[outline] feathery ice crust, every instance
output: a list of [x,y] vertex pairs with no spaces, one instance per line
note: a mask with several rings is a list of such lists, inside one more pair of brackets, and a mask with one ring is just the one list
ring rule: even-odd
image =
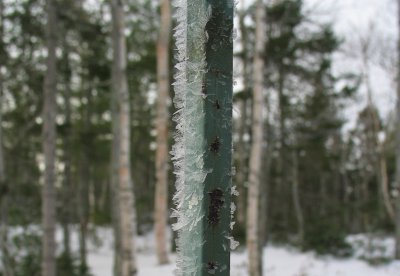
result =
[[187,276],[216,275],[229,275],[230,250],[233,240],[230,233],[231,220],[232,134],[232,74],[233,48],[232,44],[233,12],[234,7],[233,0],[175,0],[177,27],[175,28],[177,71],[175,75],[175,97],[174,102],[178,110],[174,116],[177,126],[172,152],[177,180],[177,193],[173,196],[177,207],[172,216],[178,219],[173,228],[178,234],[178,250],[177,275]]

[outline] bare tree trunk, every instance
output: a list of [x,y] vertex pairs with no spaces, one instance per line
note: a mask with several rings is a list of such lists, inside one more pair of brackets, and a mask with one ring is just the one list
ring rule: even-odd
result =
[[44,86],[43,132],[43,144],[45,168],[44,177],[44,184],[42,198],[43,247],[42,260],[42,276],[56,276],[55,249],[55,237],[56,207],[55,202],[56,198],[55,187],[55,176],[56,124],[55,120],[56,114],[56,79],[57,75],[56,58],[57,29],[56,24],[56,9],[54,0],[47,0],[47,20],[46,28],[47,50],[47,68]]
[[[281,201],[284,196],[291,191],[287,187],[287,178],[284,172],[284,167],[288,158],[286,158],[286,144],[285,139],[286,135],[285,122],[285,114],[286,116],[284,97],[285,76],[282,68],[279,69],[278,86],[278,91],[279,113],[279,139],[278,137],[279,144],[279,157],[277,163],[277,179],[276,183],[277,187],[277,199]],[[282,206],[279,209],[280,214],[281,212],[282,225],[287,232],[289,225],[289,211],[287,206]]]
[[115,196],[114,204],[118,204],[118,212],[117,217],[118,225],[117,230],[120,232],[116,234],[116,242],[120,242],[117,246],[116,259],[116,276],[131,276],[137,274],[134,242],[133,240],[135,233],[135,213],[132,182],[130,166],[130,106],[128,86],[126,72],[127,65],[126,50],[126,41],[124,33],[125,28],[124,15],[124,7],[121,0],[111,0],[113,31],[113,55],[112,86],[116,101],[117,116],[114,121],[117,121],[117,126],[112,130],[119,130],[114,135],[114,139],[118,139],[117,148],[112,149],[117,151],[113,154],[118,164],[118,190]]
[[[264,138],[267,146],[267,149],[264,151],[265,153],[262,159],[262,179],[260,191],[261,198],[260,201],[261,218],[260,219],[260,241],[263,246],[267,244],[269,233],[268,220],[270,201],[269,203],[270,190],[271,168],[273,152],[273,138],[270,131],[271,127],[267,117],[265,124],[264,123],[265,128],[264,132],[266,137]],[[266,101],[267,104],[266,109],[269,114],[269,110],[268,99]],[[269,115],[266,116],[269,117]]]
[[[2,118],[3,96],[3,76],[1,70],[0,72],[0,185],[4,185],[5,179],[4,154],[3,156],[3,144],[2,125]],[[0,0],[0,45],[3,45],[4,27],[3,13],[4,9],[3,0]],[[2,189],[0,189],[0,197],[2,194]],[[0,49],[0,50],[4,50],[5,49]]]
[[247,100],[243,99],[240,103],[240,112],[241,116],[238,128],[239,137],[237,147],[237,151],[238,165],[239,169],[237,173],[236,180],[237,185],[239,194],[237,198],[237,222],[241,228],[245,226],[246,210],[246,191],[245,187],[247,166],[246,157],[246,153],[245,142],[243,138],[245,133],[247,116]]
[[[3,119],[3,76],[0,70],[0,239],[1,261],[4,273],[5,276],[9,276],[11,272],[10,270],[7,251],[8,247],[7,244],[8,234],[7,223],[8,225],[7,218],[8,213],[7,206],[7,197],[8,189],[6,181],[6,174],[4,166],[3,140],[3,129],[2,125]],[[4,27],[3,15],[4,7],[3,2],[4,1],[0,0],[0,44],[1,46],[3,41]]]
[[321,166],[318,166],[319,178],[319,190],[320,196],[319,194],[320,201],[321,203],[319,212],[321,217],[325,217],[327,214],[328,207],[327,206],[328,197],[327,184],[326,174]]
[[368,104],[368,108],[373,130],[373,138],[376,142],[377,148],[376,153],[377,157],[376,164],[378,172],[378,182],[380,185],[383,202],[387,213],[390,219],[395,223],[395,212],[390,198],[388,178],[387,174],[387,170],[386,159],[385,159],[383,142],[379,141],[379,120],[377,112],[373,103],[372,94],[372,89],[370,84],[369,57],[369,53],[368,53],[370,45],[369,37],[364,41],[362,41],[362,55],[364,70],[364,75],[365,83],[367,88]]
[[118,106],[118,101],[116,93],[112,93],[111,99],[112,121],[112,130],[113,136],[112,143],[111,166],[111,183],[110,188],[111,194],[112,217],[114,232],[114,269],[114,276],[119,276],[120,272],[120,261],[119,252],[121,252],[120,221],[120,206],[118,197],[119,187],[119,167],[118,163],[119,135],[119,123],[118,119],[119,115]]
[[295,209],[295,213],[297,222],[298,230],[298,241],[300,245],[303,245],[304,239],[304,219],[300,201],[299,190],[298,168],[298,155],[296,150],[293,150],[292,157],[292,192],[293,204]]
[[[0,73],[0,248],[1,256],[0,263],[2,265],[4,276],[13,276],[12,266],[8,250],[8,195],[9,191],[8,185],[6,181],[6,176],[4,159],[3,144],[2,118],[3,96],[3,78],[1,70]],[[3,2],[4,1],[0,0],[0,45],[2,45],[4,33],[4,19],[3,15],[4,7]],[[0,49],[0,51],[3,50],[5,49]]]
[[168,217],[168,122],[169,116],[168,112],[169,92],[170,85],[169,78],[169,52],[171,21],[170,0],[161,0],[161,22],[157,46],[157,73],[159,93],[157,100],[157,117],[156,121],[157,137],[156,164],[156,178],[157,180],[155,190],[155,224],[156,246],[157,255],[159,264],[164,264],[168,263],[167,242],[166,232]]
[[[361,192],[360,191],[361,198],[360,202],[363,206],[367,206],[369,203],[370,198],[369,194],[368,183],[369,176],[368,178],[366,171],[362,175]],[[365,207],[361,208],[362,220],[363,231],[367,232],[370,228],[370,217],[368,212],[367,212]]]
[[0,250],[1,254],[0,258],[0,262],[2,265],[4,276],[14,276],[13,272],[11,260],[8,249],[9,248],[8,235],[8,195],[9,191],[8,185],[6,181],[5,169],[4,164],[3,141],[2,124],[2,106],[3,83],[2,76],[0,76]]
[[112,143],[111,166],[111,185],[110,189],[112,194],[111,199],[113,227],[114,227],[114,252],[115,250],[114,259],[114,276],[119,276],[120,272],[120,263],[119,252],[121,252],[120,221],[120,206],[118,197],[119,189],[119,159],[118,161],[119,153],[119,118],[118,97],[117,93],[113,91],[111,98],[112,122],[112,130],[113,136]]
[[341,181],[343,184],[343,203],[346,209],[346,210],[343,214],[343,224],[346,228],[350,229],[350,232],[353,232],[353,229],[351,221],[351,216],[353,209],[351,206],[352,205],[350,199],[350,192],[351,186],[348,179],[346,167],[345,167],[348,154],[347,153],[347,144],[343,143],[340,152],[341,152],[340,157],[340,167]]
[[89,150],[90,152],[89,146],[91,143],[90,137],[91,117],[91,87],[82,83],[82,91],[86,91],[85,96],[87,103],[86,107],[82,114],[83,122],[83,140],[85,142],[81,151],[81,155],[79,187],[79,193],[78,197],[79,202],[78,206],[79,216],[79,249],[80,271],[83,276],[88,273],[87,257],[87,236],[90,212],[89,193],[89,189],[91,178],[90,169]]
[[[396,116],[397,120],[396,127],[396,184],[397,194],[395,206],[396,206],[396,218],[395,222],[396,228],[396,246],[395,255],[396,259],[400,259],[400,37],[398,43],[398,55],[397,78],[397,95]],[[398,0],[398,31],[400,35],[400,0]]]
[[249,171],[249,179],[247,217],[247,247],[249,255],[249,272],[250,276],[262,276],[262,252],[259,229],[259,222],[260,216],[259,212],[260,202],[260,183],[262,174],[261,169],[262,165],[263,139],[263,110],[264,106],[263,87],[263,83],[264,63],[263,58],[265,38],[264,19],[265,8],[262,0],[257,0],[256,23],[256,45],[254,63],[253,80],[254,84],[253,91],[253,113],[252,140]]
[[64,179],[62,189],[62,202],[63,206],[60,220],[61,220],[63,231],[63,246],[64,254],[68,260],[71,260],[70,238],[70,234],[71,214],[73,206],[71,202],[72,197],[71,160],[71,108],[70,99],[72,91],[71,90],[71,71],[69,59],[69,49],[68,44],[65,38],[68,34],[66,32],[63,43],[63,64],[65,68],[65,76],[64,80],[66,89],[64,93],[65,111],[65,117],[66,133],[63,142],[63,159],[65,165],[64,174]]
[[384,152],[384,143],[379,141],[377,138],[379,144],[378,145],[378,149],[379,161],[378,161],[380,181],[379,181],[381,185],[382,194],[384,201],[385,206],[390,219],[394,222],[395,222],[395,212],[394,207],[392,201],[390,197],[389,187],[389,183],[387,169],[387,164]]
[[239,194],[237,198],[237,222],[240,227],[245,227],[246,209],[246,196],[245,182],[247,178],[246,172],[247,170],[247,153],[246,151],[244,137],[246,129],[247,119],[247,106],[248,102],[247,97],[247,90],[249,89],[248,72],[248,59],[246,49],[246,32],[244,23],[245,11],[245,2],[246,1],[242,0],[242,7],[239,18],[239,26],[241,35],[242,53],[243,70],[244,88],[244,95],[240,102],[240,117],[238,129],[238,133],[239,137],[237,145],[237,155],[238,165],[239,169],[237,173],[236,180],[237,185]]

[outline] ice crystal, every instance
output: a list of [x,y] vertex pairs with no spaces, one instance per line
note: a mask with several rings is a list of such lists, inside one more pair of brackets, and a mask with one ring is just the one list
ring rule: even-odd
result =
[[237,186],[235,185],[231,187],[231,195],[238,196],[239,196],[239,192],[237,190]]
[[229,245],[230,249],[230,250],[234,250],[239,246],[239,242],[235,240],[234,239],[232,236],[229,236],[225,237],[229,240],[230,246]]
[[201,92],[205,71],[205,43],[207,38],[204,29],[211,12],[210,6],[203,0],[192,1],[188,0],[174,0],[175,14],[177,25],[174,30],[174,34],[176,42],[176,52],[175,57],[177,61],[174,86],[175,92],[174,103],[177,109],[172,119],[177,123],[176,132],[174,136],[175,142],[171,152],[175,168],[174,173],[177,179],[176,184],[177,191],[173,198],[177,208],[173,212],[172,216],[178,220],[173,226],[173,230],[178,231],[177,245],[178,249],[178,257],[176,275],[199,275],[198,267],[201,262],[199,251],[204,243],[201,228],[201,222],[205,216],[200,203],[203,197],[203,189],[202,185],[209,172],[204,169],[204,144],[202,123],[204,119],[204,100]]

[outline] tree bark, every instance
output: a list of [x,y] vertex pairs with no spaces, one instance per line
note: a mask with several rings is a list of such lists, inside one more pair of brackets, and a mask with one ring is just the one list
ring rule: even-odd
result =
[[[396,229],[396,247],[395,254],[396,259],[400,259],[400,37],[398,43],[398,55],[397,78],[397,93],[396,116],[397,120],[396,127],[396,180],[395,178],[396,184],[396,188],[397,194],[395,206],[396,208],[396,217],[395,221]],[[400,0],[398,0],[398,31],[400,35]]]
[[249,272],[250,276],[262,276],[262,252],[259,229],[259,222],[260,216],[259,211],[260,193],[261,169],[262,165],[263,123],[263,110],[264,106],[263,87],[263,82],[264,64],[263,57],[265,41],[264,18],[265,8],[262,0],[258,0],[256,14],[256,45],[254,61],[253,80],[254,85],[253,90],[253,115],[252,138],[249,172],[249,179],[247,217],[247,247],[249,255],[248,261],[249,263]]
[[264,132],[265,136],[264,139],[267,147],[262,158],[262,172],[260,192],[261,197],[260,202],[260,216],[261,214],[260,223],[260,237],[261,245],[263,246],[267,244],[270,232],[270,228],[268,224],[269,215],[270,213],[269,209],[271,205],[269,200],[270,196],[270,191],[271,169],[273,153],[273,138],[270,131],[272,128],[269,122],[269,110],[268,99],[266,99],[266,106],[265,108],[267,112],[266,118],[264,125]]
[[[286,175],[284,172],[285,166],[289,157],[286,156],[287,152],[286,145],[286,131],[285,124],[286,120],[285,99],[284,91],[285,85],[285,75],[284,71],[283,67],[279,68],[278,83],[278,92],[279,114],[279,139],[278,137],[279,145],[279,157],[277,163],[276,198],[279,206],[279,201],[283,199],[285,195],[290,193],[290,189],[287,184],[288,183]],[[285,230],[289,230],[289,205],[281,206],[278,211],[280,212],[281,216],[281,223]]]
[[379,120],[378,116],[377,111],[373,103],[372,94],[372,89],[370,83],[369,56],[369,38],[363,42],[362,47],[362,55],[364,70],[364,78],[367,89],[368,102],[368,106],[369,114],[372,126],[373,134],[373,138],[377,145],[376,154],[377,159],[375,163],[376,163],[378,173],[377,178],[379,185],[381,189],[381,194],[386,211],[390,219],[395,223],[395,211],[392,203],[390,198],[386,159],[385,159],[383,142],[379,141]]
[[80,271],[84,276],[88,271],[87,258],[87,238],[89,219],[90,214],[89,191],[91,176],[90,169],[91,167],[89,158],[91,139],[91,102],[91,86],[86,86],[83,81],[81,87],[82,91],[85,91],[85,96],[87,103],[82,115],[83,123],[82,141],[84,141],[81,152],[80,161],[81,159],[80,168],[79,191],[78,195],[79,201],[78,207],[79,215],[79,249]]
[[62,202],[63,206],[61,215],[61,222],[63,230],[63,253],[69,261],[71,259],[70,236],[71,212],[72,214],[73,205],[71,204],[72,194],[72,189],[71,154],[71,108],[70,99],[72,91],[71,90],[71,71],[69,59],[69,50],[68,43],[65,37],[68,35],[66,31],[63,43],[63,61],[65,68],[65,75],[64,82],[66,88],[64,92],[65,110],[65,121],[66,131],[65,136],[63,140],[63,159],[65,165],[64,174],[64,179],[62,189]]
[[155,199],[155,214],[154,218],[155,222],[156,248],[159,265],[168,263],[167,242],[167,238],[166,234],[168,217],[168,123],[169,117],[168,108],[170,83],[169,82],[169,52],[171,21],[170,0],[161,0],[161,22],[157,46],[157,77],[159,92],[157,100],[157,117],[156,121],[157,137],[156,164],[156,176]]
[[[5,180],[5,172],[4,161],[3,148],[2,117],[2,108],[4,103],[3,102],[3,86],[4,88],[3,80],[3,76],[1,71],[0,74],[0,183],[1,187],[3,187]],[[3,15],[4,7],[3,0],[0,0],[0,45],[3,45],[4,27],[4,19]],[[0,199],[2,194],[1,191],[2,191],[0,188]],[[5,49],[0,49],[1,51]]]
[[[9,189],[8,184],[6,181],[6,175],[4,159],[3,142],[2,118],[3,106],[3,95],[4,85],[2,72],[0,72],[0,253],[1,251],[0,263],[2,265],[4,276],[13,276],[13,268],[8,250],[9,246],[8,239],[8,197]],[[0,45],[3,45],[4,29],[4,5],[2,0],[0,0]],[[5,49],[0,49],[1,53]]]
[[118,125],[113,127],[114,133],[114,140],[118,141],[112,146],[115,151],[113,154],[114,160],[117,164],[116,170],[118,175],[117,180],[117,191],[114,197],[114,204],[118,204],[116,217],[118,225],[116,236],[116,242],[118,242],[116,256],[116,276],[131,276],[137,274],[134,240],[135,230],[135,213],[133,191],[130,164],[130,104],[127,77],[126,75],[127,61],[126,41],[124,33],[125,28],[124,15],[124,8],[122,0],[111,0],[113,32],[113,54],[112,85],[113,93],[116,100],[116,105],[113,110],[117,112],[113,121]]
[[304,239],[304,219],[301,205],[300,201],[299,188],[298,164],[298,155],[296,150],[293,150],[292,157],[292,192],[293,204],[295,209],[295,213],[297,222],[298,232],[298,241],[299,245],[303,245]]
[[[6,179],[5,169],[4,162],[3,141],[2,122],[3,88],[3,80],[0,74],[0,250],[1,254],[0,258],[0,262],[2,265],[4,276],[13,276],[13,265],[12,265],[8,249],[9,248],[8,235],[8,198],[9,188]],[[2,4],[0,1],[0,8],[2,8]],[[1,15],[1,9],[0,12]]]
[[239,138],[237,143],[237,151],[238,165],[239,169],[237,173],[236,181],[238,189],[239,194],[237,198],[237,222],[240,227],[245,227],[246,213],[246,189],[245,184],[247,177],[246,172],[247,168],[246,155],[246,151],[245,142],[243,138],[245,134],[246,123],[247,115],[247,100],[243,99],[240,103],[240,113],[241,115],[239,124],[238,129]]
[[57,29],[56,24],[56,8],[54,0],[47,0],[46,4],[47,14],[46,34],[47,46],[47,67],[44,86],[43,132],[43,146],[45,167],[44,176],[44,184],[42,196],[42,221],[43,227],[42,276],[56,276],[55,249],[55,237],[56,207],[55,202],[56,198],[55,187],[56,130],[56,124],[55,120],[56,114],[56,79],[57,75],[56,58]]
[[241,35],[242,53],[243,71],[243,75],[244,95],[240,102],[240,118],[238,128],[238,133],[239,137],[237,145],[237,154],[238,166],[239,168],[237,172],[236,181],[238,189],[239,194],[237,200],[237,222],[240,227],[245,227],[246,221],[246,191],[245,184],[247,177],[246,170],[247,172],[247,156],[246,147],[244,139],[244,136],[246,132],[247,120],[247,103],[248,105],[247,95],[249,87],[248,74],[248,58],[246,48],[246,42],[247,38],[245,25],[244,21],[245,13],[245,2],[246,1],[242,0],[242,7],[239,18],[239,26]]

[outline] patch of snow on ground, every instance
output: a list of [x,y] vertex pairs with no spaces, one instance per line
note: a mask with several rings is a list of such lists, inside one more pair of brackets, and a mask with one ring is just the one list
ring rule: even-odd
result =
[[[364,261],[353,258],[347,259],[338,259],[331,257],[319,257],[311,252],[304,253],[292,248],[276,246],[270,246],[264,247],[264,275],[273,276],[380,276],[400,276],[400,262],[392,262],[388,264],[377,266],[372,266]],[[170,276],[174,275],[176,255],[171,253],[170,258],[171,264],[158,266],[156,256],[154,250],[154,233],[152,232],[144,236],[140,236],[136,241],[138,252],[137,263],[138,261],[139,276]],[[103,228],[96,231],[97,240],[102,243],[95,245],[92,238],[90,243],[88,261],[93,275],[98,276],[112,276],[113,256],[112,230]],[[231,259],[231,276],[246,276],[247,255],[245,251],[240,252],[233,252]],[[375,239],[375,243],[386,247],[386,253],[391,254],[394,244],[392,239],[386,238],[379,241]],[[349,242],[354,245],[358,243],[363,245],[367,238],[365,235],[356,235],[349,237]],[[361,256],[363,251],[359,247],[354,248],[356,249],[356,256]]]

